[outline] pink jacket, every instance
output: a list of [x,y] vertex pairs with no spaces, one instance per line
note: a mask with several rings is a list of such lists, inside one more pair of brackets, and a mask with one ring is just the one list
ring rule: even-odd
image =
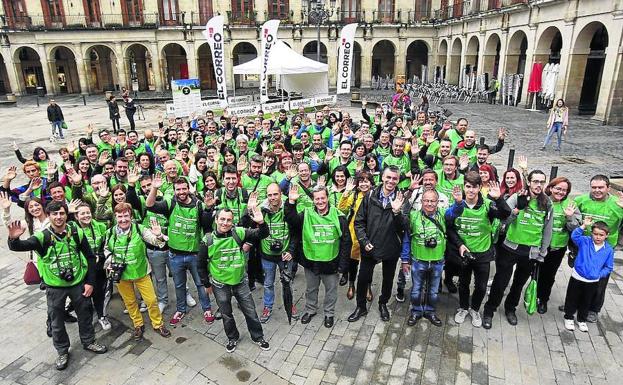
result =
[[[550,111],[550,112],[547,125],[548,129],[551,128],[554,122],[555,116],[555,109],[557,109],[557,107],[553,107]],[[563,125],[564,127],[568,127],[568,117],[569,111],[568,107],[563,107],[564,111],[563,116]]]

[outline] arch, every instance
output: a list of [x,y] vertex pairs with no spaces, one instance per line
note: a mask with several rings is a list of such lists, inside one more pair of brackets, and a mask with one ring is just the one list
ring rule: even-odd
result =
[[441,55],[446,56],[448,51],[448,43],[446,39],[442,39],[439,44],[438,51],[438,55]]
[[[233,47],[232,54],[233,66],[245,63],[256,58],[258,54],[257,48],[253,44],[246,42],[240,42]],[[256,87],[259,85],[259,75],[234,75],[235,88]]]
[[0,94],[9,94],[13,92],[8,75],[7,69],[5,63],[4,58],[1,53],[0,56]]
[[[304,56],[313,60],[317,60],[317,43],[315,40],[307,43],[303,48],[303,52],[302,52]],[[320,62],[324,63],[328,63],[327,53],[327,49],[324,43],[320,42]]]
[[395,69],[394,65],[395,59],[395,46],[390,40],[381,40],[374,45],[372,53],[372,76],[386,76],[395,77]]
[[458,37],[454,39],[452,43],[450,55],[459,55],[459,57],[462,53],[462,49],[463,43],[461,39],[461,38]]
[[485,55],[491,55],[496,53],[497,47],[500,43],[501,41],[500,36],[496,33],[492,33],[487,39],[485,46]]
[[115,47],[107,43],[96,43],[98,44],[93,44],[84,49],[83,53],[82,53],[84,58],[88,58],[89,57],[87,55],[91,52],[92,48],[96,47],[100,47],[99,49],[107,48],[114,53],[115,51]]
[[477,36],[472,36],[468,41],[468,42],[466,50],[466,55],[473,55],[477,56],[479,51],[480,46],[480,42]]
[[541,34],[537,40],[536,47],[534,51],[534,61],[537,62],[560,63],[560,59],[563,42],[562,33],[556,26],[548,26]]
[[201,89],[214,89],[216,86],[216,79],[215,79],[213,62],[210,48],[208,43],[203,43],[197,51],[198,69],[200,81],[200,85]]
[[[568,85],[566,99],[567,104],[571,107],[577,106],[579,114],[584,115],[594,115],[598,104],[603,71],[606,60],[606,49],[609,43],[609,37],[607,29],[601,22],[595,21],[589,23],[581,29],[576,38],[573,45],[568,77]],[[577,90],[581,90],[578,94]]]
[[37,91],[37,87],[42,87],[46,88],[40,57],[36,50],[28,46],[20,46],[14,52],[14,61],[18,75],[21,74],[19,81],[26,94],[35,94]]
[[498,77],[500,59],[501,41],[499,35],[496,33],[492,33],[486,40],[483,58],[483,67],[480,73],[487,73],[491,76]]
[[50,50],[48,58],[53,62],[51,76],[54,83],[54,87],[58,93],[65,94],[80,93],[81,89],[78,73],[75,54],[71,48],[66,46],[55,46]]
[[524,84],[526,65],[528,45],[528,39],[526,33],[522,30],[517,30],[511,35],[506,52],[506,59],[505,74],[520,74],[524,76],[519,86],[518,96],[515,101],[513,96],[509,96],[508,104],[516,105],[520,102]]
[[169,43],[162,48],[162,54],[165,64],[164,70],[166,82],[165,87],[170,88],[171,80],[178,79],[189,79],[189,73],[186,50],[180,44],[174,43]]
[[132,85],[132,91],[144,91],[152,89],[155,89],[155,76],[153,69],[152,54],[148,47],[140,43],[133,43],[126,48],[124,58],[128,65],[128,77]]
[[428,64],[429,46],[424,40],[415,40],[408,45],[406,57],[406,70],[407,80],[417,77],[422,82],[428,82]]
[[452,45],[450,51],[450,62],[448,66],[449,67],[447,73],[448,82],[452,84],[459,84],[461,77],[461,59],[463,47],[463,43],[461,39],[457,37],[453,40]]
[[435,69],[435,82],[446,82],[446,70],[448,50],[448,43],[446,39],[442,39],[438,46],[437,57],[437,65]]
[[101,45],[97,44],[88,48],[86,52],[85,58],[89,63],[89,71],[88,75],[90,84],[90,91],[113,91],[118,89],[118,72],[116,55],[112,49],[107,45]]

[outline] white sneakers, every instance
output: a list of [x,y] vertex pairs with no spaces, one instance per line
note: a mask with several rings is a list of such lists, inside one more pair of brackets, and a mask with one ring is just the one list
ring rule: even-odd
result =
[[159,309],[161,314],[164,314],[164,309],[165,309],[167,305],[161,302],[159,302],[158,305]]
[[573,319],[564,319],[564,323],[565,329],[566,329],[570,331],[574,331],[575,329],[575,324]]
[[192,307],[196,306],[197,303],[195,299],[191,296],[190,292],[187,291],[186,298],[187,306]]
[[107,318],[106,316],[99,318],[98,321],[101,326],[103,330],[110,330],[111,328],[111,324]]
[[475,327],[482,327],[482,320],[480,314],[476,311],[472,309],[467,310],[465,309],[459,308],[456,313],[454,319],[457,324],[462,324],[465,320],[468,315],[470,316],[472,325]]
[[588,332],[588,327],[586,323],[586,322],[578,322],[578,329],[582,332]]

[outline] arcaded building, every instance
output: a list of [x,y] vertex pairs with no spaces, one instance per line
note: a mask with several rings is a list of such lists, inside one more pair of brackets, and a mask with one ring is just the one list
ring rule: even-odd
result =
[[[573,110],[604,122],[620,124],[623,116],[623,69],[621,65],[623,25],[623,0],[324,0],[324,5],[331,14],[320,26],[320,60],[329,64],[331,84],[335,85],[340,26],[353,22],[359,23],[355,47],[353,87],[369,88],[373,78],[384,77],[439,81],[466,86],[466,74],[485,74],[501,78],[508,74],[522,74],[523,78],[518,97],[518,109],[532,103],[533,95],[529,94],[527,84],[534,63],[558,64],[555,97],[562,97]],[[217,14],[225,15],[230,87],[257,88],[258,80],[253,76],[232,76],[231,67],[256,57],[259,50],[259,28],[265,20],[280,18],[279,38],[296,51],[316,59],[317,27],[310,14],[317,0],[2,0],[0,12],[0,93],[22,95],[36,93],[39,86],[49,95],[72,93],[92,94],[126,87],[130,89],[166,91],[171,79],[200,77],[202,89],[211,90],[215,87],[210,51],[201,32],[210,17]]]

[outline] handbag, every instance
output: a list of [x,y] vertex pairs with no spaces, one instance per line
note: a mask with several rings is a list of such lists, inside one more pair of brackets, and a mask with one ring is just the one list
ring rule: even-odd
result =
[[539,263],[535,262],[533,266],[531,275],[531,279],[529,283],[524,292],[524,306],[528,315],[534,314],[537,308],[537,283]]
[[23,279],[26,285],[39,285],[41,282],[41,277],[35,264],[33,261],[31,255],[31,259],[27,262],[23,277]]
[[61,125],[61,128],[64,129],[68,129],[68,126],[66,122],[64,120]]

